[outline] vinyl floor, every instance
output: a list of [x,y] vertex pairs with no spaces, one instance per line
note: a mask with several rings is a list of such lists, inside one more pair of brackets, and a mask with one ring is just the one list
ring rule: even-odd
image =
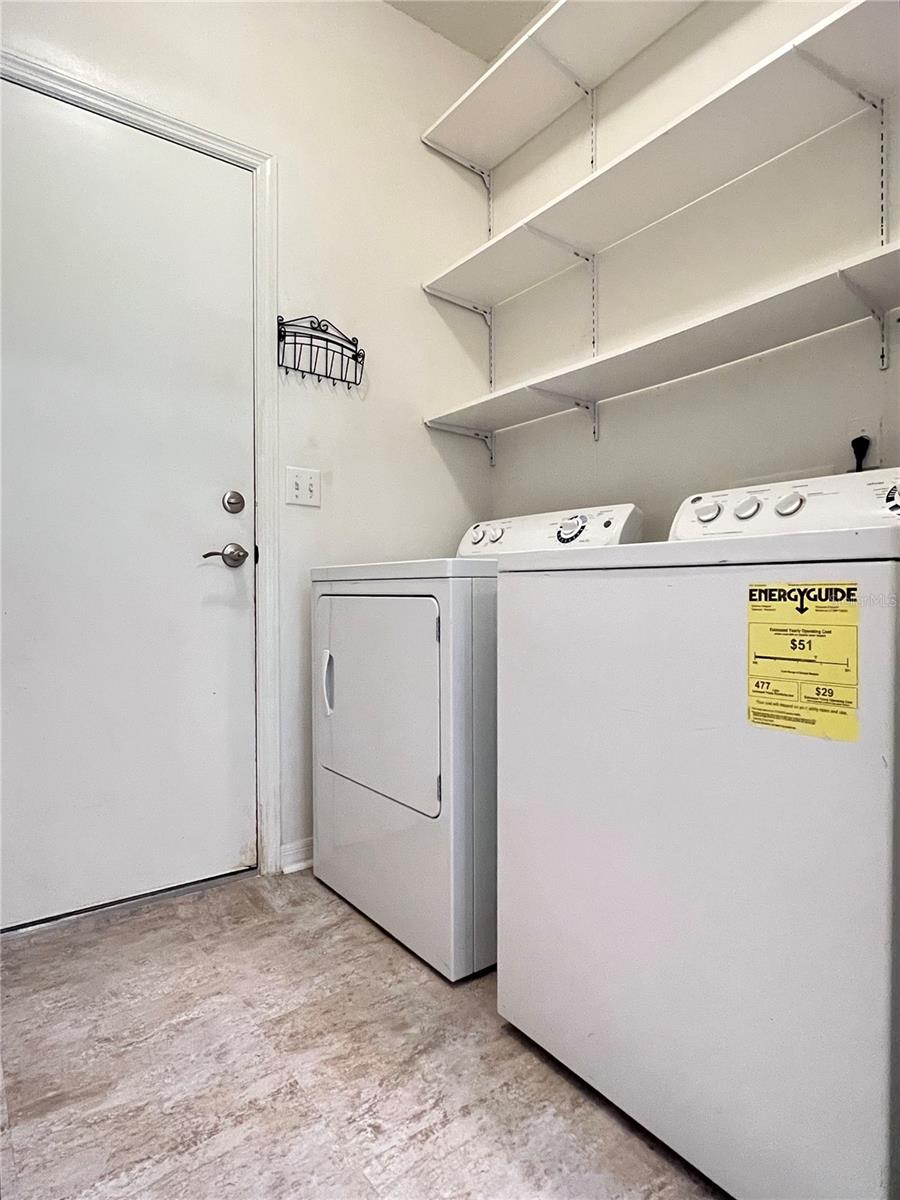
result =
[[555,1197],[601,1200],[708,1200],[721,1195],[595,1093],[496,1015],[494,973],[452,986],[306,873],[269,878],[246,877],[5,935],[2,940],[2,1189],[4,1200],[320,1200],[437,1200],[442,1197],[504,1200]]

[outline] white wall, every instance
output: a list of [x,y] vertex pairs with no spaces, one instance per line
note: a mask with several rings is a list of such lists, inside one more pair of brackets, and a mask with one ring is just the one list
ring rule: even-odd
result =
[[332,319],[367,349],[366,387],[358,393],[281,377],[281,463],[318,467],[323,471],[323,508],[281,508],[283,841],[290,844],[311,835],[311,803],[308,662],[308,572],[317,563],[452,554],[463,528],[490,510],[490,479],[481,447],[427,432],[421,416],[484,388],[484,337],[461,313],[442,311],[423,297],[419,284],[484,236],[486,218],[482,183],[420,145],[419,134],[482,72],[484,64],[385,4],[353,3],[4,4],[4,47],[279,157],[279,311],[289,318],[314,312]]
[[[601,442],[593,443],[588,416],[576,410],[500,434],[493,478],[494,516],[631,499],[644,508],[650,537],[665,537],[675,506],[691,491],[770,477],[786,478],[850,467],[849,439],[864,426],[878,435],[875,456],[886,464],[900,462],[900,365],[897,322],[892,322],[894,368],[885,374],[877,369],[877,334],[872,322],[601,407]],[[871,112],[855,118],[637,237],[622,242],[599,256],[597,298],[600,351],[638,340],[719,303],[732,302],[880,244],[880,146],[878,114]],[[816,0],[812,3],[706,3],[602,85],[596,95],[598,166],[616,156],[838,7]],[[591,356],[590,268],[577,266],[495,309],[495,382],[498,387]],[[497,233],[586,176],[590,164],[589,107],[585,100],[494,170],[494,228]],[[890,106],[891,227],[900,234],[900,102]]]
[[[866,323],[686,380],[600,406],[600,443],[593,443],[589,415],[576,410],[503,433],[499,441],[494,503],[497,514],[636,501],[646,514],[644,537],[664,540],[677,505],[691,492],[771,478],[783,479],[841,472],[853,466],[848,442],[860,426],[874,432],[898,405],[897,369],[900,362],[900,337],[893,335],[894,368],[885,374],[877,370],[878,341],[874,323]],[[882,430],[886,464],[900,462],[895,424]]]
[[[284,842],[293,843],[311,833],[307,579],[315,563],[451,554],[463,527],[478,517],[633,499],[647,512],[649,536],[665,536],[674,506],[695,488],[846,468],[848,442],[858,423],[879,431],[882,461],[900,461],[900,348],[894,323],[893,371],[877,371],[874,326],[860,326],[602,407],[601,442],[592,442],[587,415],[575,411],[500,435],[495,469],[479,444],[423,430],[420,417],[482,394],[487,388],[486,335],[481,319],[422,295],[419,284],[484,240],[487,214],[481,182],[421,146],[418,135],[483,71],[483,64],[386,5],[371,3],[201,4],[4,4],[4,45],[83,78],[279,156],[280,178],[279,310],[288,317],[320,312],[359,337],[369,356],[366,388],[352,395],[292,378],[281,382],[281,462],[323,470],[323,509],[281,508]],[[702,306],[710,291],[734,296],[832,256],[875,244],[872,128],[842,129],[805,151],[807,170],[777,167],[600,260],[601,337],[613,342]],[[613,156],[837,6],[817,1],[800,4],[706,4],[605,84],[599,96],[598,160]],[[496,365],[498,384],[584,356],[590,351],[589,285],[578,269],[496,310]],[[494,230],[500,231],[587,174],[589,163],[588,108],[582,103],[494,172]],[[892,227],[900,232],[900,184],[893,185]],[[900,162],[900,139],[894,138],[893,171]],[[780,197],[775,209],[764,207],[769,192]]]

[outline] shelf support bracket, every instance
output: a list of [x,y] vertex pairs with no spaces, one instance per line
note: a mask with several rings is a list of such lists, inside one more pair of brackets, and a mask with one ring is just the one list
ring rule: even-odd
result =
[[587,263],[593,263],[593,255],[566,241],[542,230],[526,221],[523,226],[528,232],[570,253],[574,256]]
[[865,92],[855,81],[844,75],[829,64],[806,50],[800,45],[795,44],[793,48],[800,58],[827,78],[843,88],[872,108],[878,109],[881,102],[880,98],[874,97]]
[[547,396],[563,405],[568,405],[587,411],[591,417],[593,440],[598,443],[600,439],[599,414],[600,401],[586,401],[579,398],[543,388],[530,385],[531,390]]
[[597,146],[597,104],[598,88],[591,91],[590,118],[590,171],[592,175],[596,168]]
[[599,442],[600,438],[599,417],[599,401],[586,402],[573,399],[573,404],[578,407],[586,411],[590,414],[592,423],[592,433],[594,442]]
[[591,321],[592,355],[596,356],[598,351],[599,333],[598,288],[598,275],[599,255],[593,254],[591,265],[591,302],[592,306]]
[[436,142],[423,137],[422,141],[424,145],[480,177],[489,195],[491,191],[491,172],[475,164]]
[[551,63],[554,67],[580,91],[586,96],[591,96],[591,89],[582,83],[570,69],[540,41],[539,37],[533,36],[529,40],[530,44],[535,46]]
[[864,288],[855,283],[844,270],[837,270],[837,276],[840,281],[869,311],[871,315],[879,325],[881,346],[879,360],[879,369],[883,371],[889,369],[889,339],[885,312]]
[[[882,245],[887,245],[889,240],[888,183],[889,176],[888,165],[889,142],[887,125],[888,117],[888,108],[883,98],[880,104],[880,236]],[[896,108],[895,102],[891,102],[891,108]]]
[[481,306],[465,299],[432,287],[426,284],[423,289],[427,294],[480,315],[485,321],[489,329],[492,327],[492,308]]
[[496,459],[496,436],[494,432],[489,432],[457,426],[437,420],[427,420],[423,423],[428,429],[476,439],[480,440],[486,447],[489,455],[490,466],[494,467]]

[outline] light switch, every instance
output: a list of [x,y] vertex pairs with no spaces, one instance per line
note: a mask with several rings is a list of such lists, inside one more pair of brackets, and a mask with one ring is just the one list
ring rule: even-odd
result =
[[320,471],[316,469],[287,466],[286,471],[286,488],[285,503],[321,507],[321,480]]

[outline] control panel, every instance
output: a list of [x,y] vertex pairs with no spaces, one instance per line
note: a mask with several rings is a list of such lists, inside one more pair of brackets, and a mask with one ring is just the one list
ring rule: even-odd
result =
[[640,539],[643,513],[633,505],[625,504],[605,507],[590,507],[479,522],[469,528],[462,538],[457,553],[459,557],[483,556],[496,557],[502,553],[561,548],[568,545],[587,546],[602,546],[634,542]]
[[892,468],[772,484],[755,485],[689,496],[679,507],[670,530],[669,541],[716,537],[867,528],[900,521],[900,469]]

